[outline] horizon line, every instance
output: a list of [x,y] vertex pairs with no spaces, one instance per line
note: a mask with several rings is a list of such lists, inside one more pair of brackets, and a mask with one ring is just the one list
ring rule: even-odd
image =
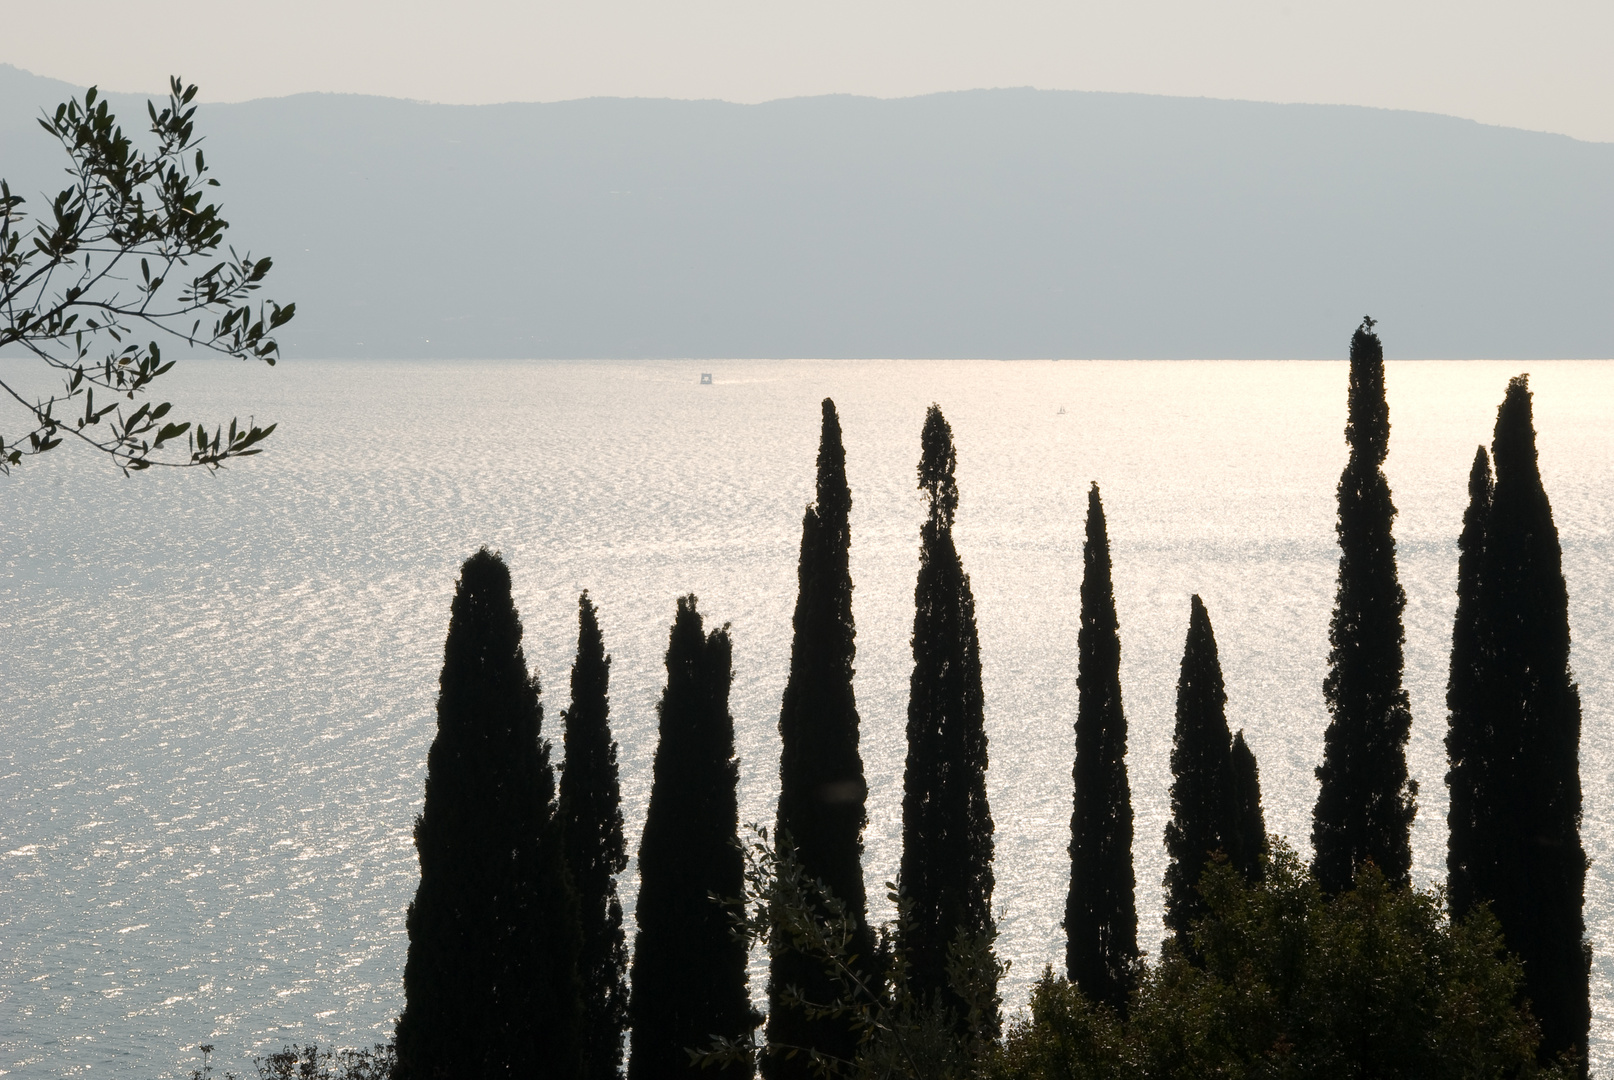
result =
[[[303,90],[285,94],[227,100],[207,98],[199,92],[200,105],[246,105],[308,97],[358,98],[443,108],[492,108],[516,106],[547,106],[599,101],[674,102],[694,104],[710,103],[749,108],[792,102],[842,98],[865,101],[896,102],[925,98],[979,93],[1016,92],[1145,98],[1187,102],[1210,102],[1290,108],[1349,109],[1386,113],[1402,113],[1459,121],[1484,127],[1557,137],[1592,146],[1614,146],[1614,140],[1589,139],[1559,131],[1488,122],[1471,117],[1422,109],[1328,101],[1288,101],[1203,95],[1164,94],[1141,91],[1058,88],[1028,85],[984,86],[934,90],[887,96],[840,91],[793,95],[749,101],[710,97],[593,94],[549,99],[513,99],[478,102],[453,102],[355,91]],[[32,71],[7,61],[0,61],[0,68],[7,68],[31,78],[58,83],[82,92],[90,87]],[[107,89],[96,84],[98,93],[159,99],[167,93]]]

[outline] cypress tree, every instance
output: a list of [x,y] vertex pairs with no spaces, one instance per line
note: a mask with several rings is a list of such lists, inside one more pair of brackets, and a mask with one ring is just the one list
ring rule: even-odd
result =
[[1454,622],[1447,693],[1448,729],[1446,740],[1449,768],[1445,779],[1450,792],[1448,852],[1448,898],[1454,914],[1466,915],[1481,897],[1494,897],[1496,888],[1494,854],[1480,839],[1491,830],[1480,825],[1479,812],[1490,804],[1489,789],[1482,771],[1488,758],[1486,705],[1481,685],[1486,669],[1481,612],[1480,581],[1493,484],[1487,449],[1479,446],[1469,477],[1469,499],[1458,544],[1458,599]]
[[1201,875],[1213,854],[1230,852],[1234,833],[1231,740],[1225,716],[1226,697],[1212,625],[1200,597],[1194,594],[1177,692],[1176,721],[1171,762],[1173,781],[1171,792],[1172,818],[1164,830],[1168,862],[1164,880],[1166,890],[1165,917],[1166,928],[1186,945],[1192,923],[1207,912],[1198,888]]
[[[732,680],[731,643],[726,627],[705,635],[694,595],[679,598],[666,657],[668,680],[659,707],[659,739],[654,761],[652,789],[639,854],[640,889],[636,906],[637,932],[631,970],[631,1050],[628,1071],[629,1080],[664,1080],[677,1076],[713,1075],[691,1065],[687,1049],[706,1049],[715,1035],[738,1040],[753,1031],[757,1018],[749,1005],[745,945],[731,934],[727,911],[711,898],[740,897],[743,883],[742,855],[737,843],[737,763],[728,697]],[[734,1064],[715,1073],[726,1080],[745,1080],[754,1074],[753,1066]]]
[[1089,997],[1124,1013],[1135,979],[1139,958],[1132,855],[1133,817],[1125,760],[1127,734],[1119,678],[1120,644],[1114,600],[1106,522],[1096,482],[1089,491],[1078,647],[1078,711],[1075,724],[1074,799],[1070,852],[1072,864],[1065,919],[1069,978]]
[[1322,887],[1333,893],[1350,887],[1357,867],[1370,858],[1394,886],[1409,884],[1411,861],[1410,830],[1415,808],[1416,784],[1408,780],[1405,752],[1411,720],[1407,694],[1402,685],[1405,594],[1398,582],[1392,524],[1396,512],[1382,467],[1387,452],[1390,427],[1385,396],[1382,344],[1366,318],[1351,340],[1346,440],[1351,450],[1338,486],[1340,561],[1335,608],[1330,629],[1331,652],[1323,692],[1332,719],[1325,733],[1323,762],[1316,771],[1321,784],[1313,822],[1314,870]]
[[511,575],[500,557],[483,549],[465,561],[453,600],[437,709],[437,733],[428,756],[424,807],[414,826],[422,877],[406,920],[410,941],[404,976],[406,1005],[397,1025],[398,1077],[429,1078],[445,1075],[575,1077],[578,1071],[581,1004],[576,968],[580,936],[577,900],[569,885],[553,803],[554,781],[547,743],[541,739],[542,711],[537,680],[528,673],[521,644],[523,628],[511,598]]
[[[984,783],[988,762],[979,651],[973,596],[950,532],[959,497],[954,476],[956,461],[951,430],[938,407],[931,405],[924,424],[918,479],[929,506],[922,532],[912,647],[914,658],[907,727],[908,745],[904,781],[901,883],[911,905],[902,940],[912,987],[924,1002],[939,996],[948,1007],[963,1007],[946,978],[948,949],[959,933],[986,937],[996,933],[990,908],[993,885],[993,824]],[[999,1021],[995,1013],[985,1026],[995,1033]]]
[[1474,689],[1485,719],[1480,726],[1475,849],[1492,853],[1495,870],[1478,876],[1475,900],[1490,900],[1508,945],[1524,961],[1525,992],[1541,1025],[1543,1059],[1565,1052],[1579,1056],[1584,1074],[1589,1024],[1589,945],[1585,939],[1583,911],[1586,859],[1579,835],[1581,800],[1578,761],[1581,715],[1578,688],[1571,677],[1567,598],[1557,531],[1539,473],[1527,377],[1512,379],[1498,414],[1493,443],[1495,481],[1484,533],[1478,588],[1481,674]]
[[[821,880],[859,922],[861,933],[851,949],[858,956],[871,957],[875,943],[867,925],[865,888],[861,864],[866,788],[859,748],[859,721],[852,681],[855,646],[849,554],[849,514],[851,505],[839,419],[831,399],[822,401],[822,431],[817,463],[817,500],[804,513],[790,673],[780,715],[781,756],[776,838],[792,845],[807,876]],[[809,1002],[828,1003],[838,991],[819,964],[777,939],[771,942],[767,1040],[774,1045],[810,1048],[846,1061],[854,1057],[859,1039],[848,1018],[813,1018],[781,1001],[785,987],[797,987]],[[808,1055],[768,1054],[761,1071],[772,1080],[806,1080],[814,1075]]]
[[617,748],[610,729],[608,692],[610,659],[605,652],[595,607],[586,591],[579,597],[579,631],[577,653],[571,675],[571,706],[565,713],[565,762],[559,785],[567,864],[578,895],[582,924],[579,970],[584,996],[584,1011],[580,1033],[582,1057],[581,1080],[615,1080],[621,1074],[622,1036],[627,1024],[627,951],[616,878],[627,866],[620,801]]
[[1229,856],[1235,867],[1251,882],[1260,881],[1264,875],[1262,860],[1268,853],[1268,842],[1261,802],[1259,775],[1256,758],[1248,747],[1240,730],[1234,737],[1231,752],[1231,766],[1233,835],[1230,842]]

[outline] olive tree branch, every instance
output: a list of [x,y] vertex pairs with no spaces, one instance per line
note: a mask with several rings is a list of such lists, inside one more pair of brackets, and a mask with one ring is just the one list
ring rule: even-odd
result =
[[[196,87],[174,78],[166,108],[146,107],[158,147],[149,154],[135,148],[94,88],[39,120],[68,154],[71,185],[57,195],[30,233],[21,228],[23,199],[0,179],[0,348],[19,347],[62,378],[61,389],[50,394],[27,394],[9,373],[0,376],[0,389],[28,415],[32,428],[11,439],[0,435],[0,474],[59,445],[68,434],[106,454],[126,473],[155,466],[221,468],[228,459],[256,455],[275,426],[232,420],[226,426],[166,420],[172,403],[140,400],[175,363],[162,357],[158,340],[138,341],[148,333],[220,355],[274,365],[280,353],[274,332],[293,318],[296,305],[252,300],[273,265],[222,245],[228,225],[205,190],[213,186],[194,126]],[[166,443],[185,435],[187,456],[158,456]],[[199,263],[188,281],[164,291],[180,269]],[[98,339],[112,343],[98,363],[89,357]],[[96,390],[113,399],[97,406]]]

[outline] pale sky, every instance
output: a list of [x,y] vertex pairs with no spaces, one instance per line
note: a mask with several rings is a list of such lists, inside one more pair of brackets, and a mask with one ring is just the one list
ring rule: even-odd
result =
[[943,90],[1012,86],[1363,105],[1446,113],[1486,122],[1614,142],[1614,0],[1005,0],[571,0],[562,3],[495,0],[279,0],[272,2],[142,0],[0,0],[0,61],[70,82],[126,91],[159,91],[172,71],[202,85],[204,100],[231,101],[309,91],[356,92],[443,102],[544,101],[604,95],[723,99],[744,102],[832,92],[897,97]]

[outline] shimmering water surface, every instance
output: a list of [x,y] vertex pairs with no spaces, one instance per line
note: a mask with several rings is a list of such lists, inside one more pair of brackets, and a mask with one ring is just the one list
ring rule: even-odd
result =
[[[1062,958],[1081,530],[1088,481],[1099,481],[1109,517],[1122,636],[1142,941],[1157,948],[1174,687],[1191,591],[1205,597],[1219,637],[1232,719],[1260,759],[1269,827],[1306,846],[1325,716],[1321,691],[1336,563],[1333,491],[1342,464],[1346,369],[1342,363],[930,362],[377,363],[296,361],[268,371],[196,362],[178,368],[187,415],[250,411],[281,423],[266,455],[214,477],[186,472],[125,478],[70,449],[0,479],[0,1068],[17,1075],[174,1076],[210,1041],[218,1064],[249,1071],[251,1056],[295,1039],[355,1045],[386,1037],[402,1003],[403,915],[418,876],[409,830],[419,804],[447,614],[459,561],[483,543],[509,558],[554,738],[574,641],[576,592],[591,589],[614,657],[612,696],[631,846],[645,811],[665,639],[678,593],[696,591],[709,618],[733,623],[742,820],[771,820],[801,510],[812,494],[820,398],[840,404],[854,496],[852,556],[864,757],[871,784],[866,865],[873,897],[897,869],[908,648],[921,505],[913,481],[924,406],[938,401],[953,424],[959,453],[958,545],[976,591],[982,641],[1003,954],[1014,963],[1005,999],[1016,1008],[1044,963]],[[1407,682],[1415,715],[1409,763],[1422,791],[1414,838],[1418,881],[1438,882],[1444,862],[1443,692],[1466,473],[1511,374],[1531,370],[1543,473],[1563,542],[1585,723],[1582,751],[1594,1005],[1593,1063],[1614,1067],[1614,631],[1614,363],[1391,363],[1391,482],[1407,605]]]

